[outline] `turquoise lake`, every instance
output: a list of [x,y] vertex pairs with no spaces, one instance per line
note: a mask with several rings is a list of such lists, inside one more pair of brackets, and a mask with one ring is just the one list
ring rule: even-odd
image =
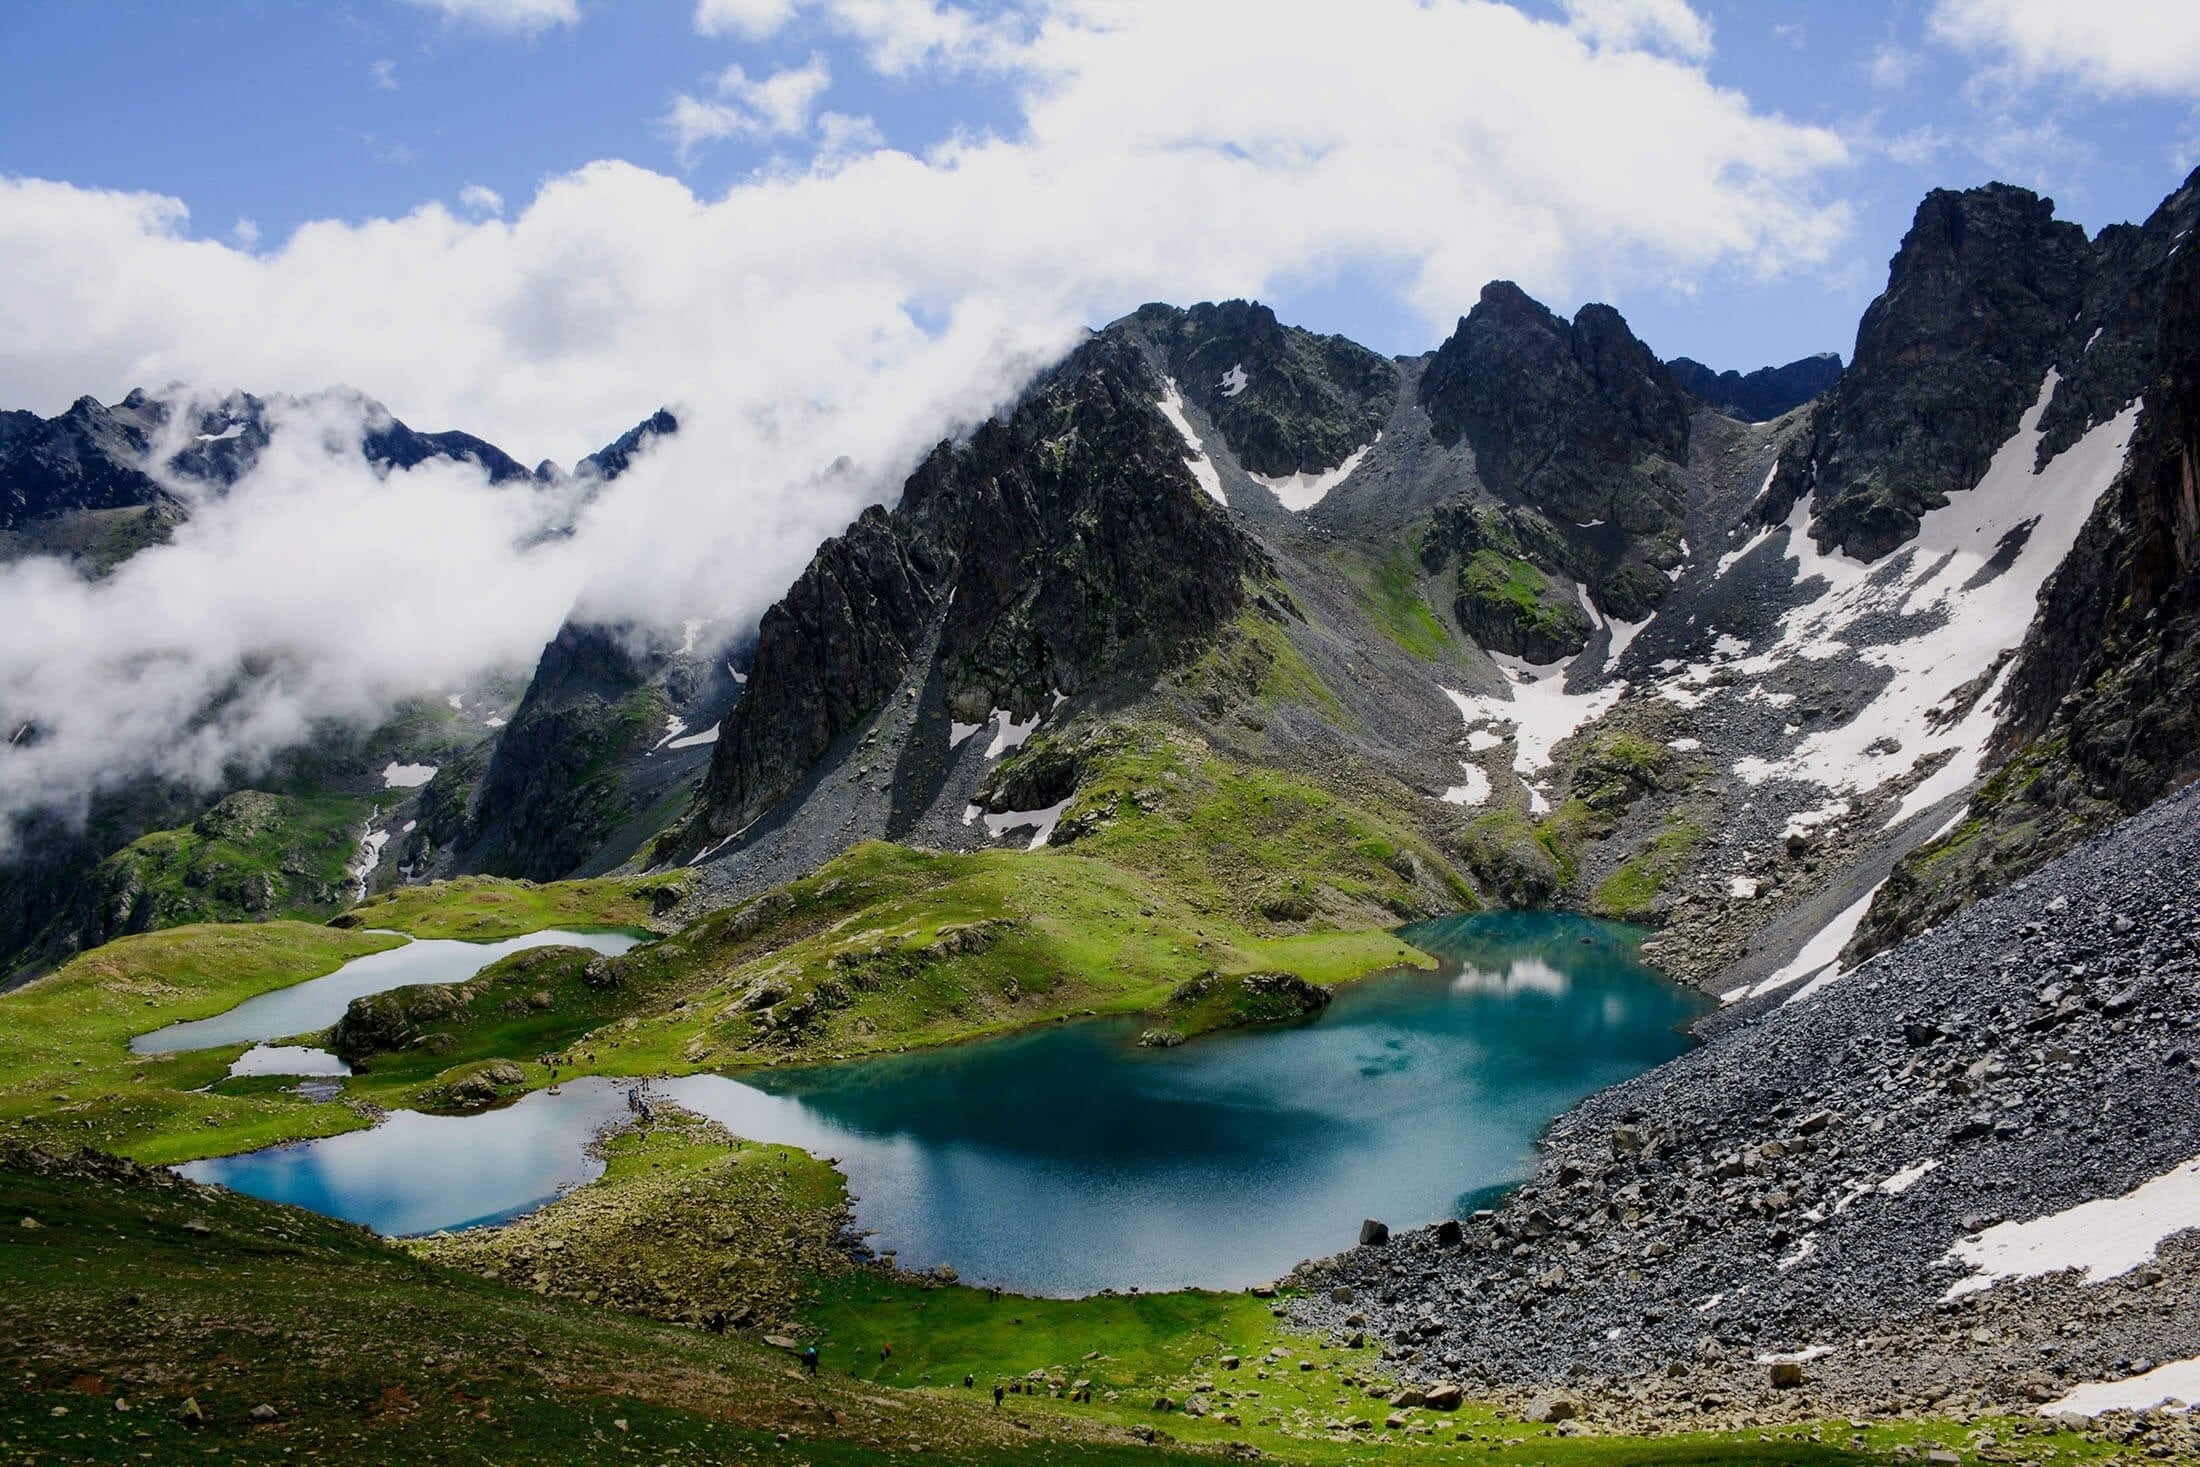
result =
[[[1540,1131],[1576,1101],[1684,1051],[1686,1025],[1710,1005],[1701,994],[1666,980],[1639,960],[1636,931],[1564,913],[1496,913],[1441,919],[1405,929],[1406,938],[1443,960],[1439,971],[1377,978],[1346,987],[1321,1015],[1300,1024],[1210,1036],[1167,1051],[1136,1048],[1134,1021],[1070,1022],[984,1043],[840,1065],[730,1077],[703,1075],[651,1082],[648,1093],[719,1119],[739,1134],[839,1158],[872,1247],[915,1269],[950,1263],[967,1283],[1073,1296],[1103,1289],[1233,1288],[1278,1277],[1299,1261],[1350,1247],[1365,1216],[1408,1228],[1469,1210],[1529,1175]],[[495,1221],[529,1210],[600,1170],[585,1145],[627,1113],[625,1085],[581,1080],[483,1116],[394,1115],[377,1130],[189,1165],[185,1174],[403,1234]]]

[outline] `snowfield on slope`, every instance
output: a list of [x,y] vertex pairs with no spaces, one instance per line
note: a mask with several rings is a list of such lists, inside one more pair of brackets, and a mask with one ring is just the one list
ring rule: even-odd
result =
[[[2032,620],[2041,586],[2067,556],[2091,510],[2121,468],[2141,408],[2137,401],[2036,470],[2041,419],[2059,378],[2051,369],[2014,435],[2000,447],[1980,483],[1925,516],[1915,538],[1873,566],[1817,548],[1809,533],[1810,499],[1800,499],[1783,527],[1798,586],[1820,578],[1826,589],[1785,615],[1775,645],[1731,664],[1745,679],[1761,679],[1798,660],[1818,661],[1850,655],[1892,674],[1883,689],[1844,723],[1809,734],[1784,758],[1744,757],[1734,768],[1751,785],[1777,778],[1811,782],[1840,793],[1868,793],[1909,772],[1922,759],[1939,755],[1946,761],[1904,796],[1886,822],[1889,828],[1969,787],[1978,777],[2014,651]],[[1891,638],[1877,637],[1865,623],[1892,617],[1901,630]]]
[[1184,400],[1174,378],[1164,379],[1165,393],[1157,406],[1184,439],[1188,452],[1188,466],[1202,489],[1217,503],[1226,506],[1228,502],[1223,491],[1219,474],[1207,455],[1201,438],[1192,427],[1184,410]]
[[2102,1198],[2026,1222],[2003,1223],[1955,1243],[1950,1255],[1973,1268],[1972,1274],[1951,1286],[1944,1297],[1952,1300],[2008,1280],[2031,1278],[2080,1267],[2091,1284],[2123,1275],[2153,1260],[2161,1242],[2176,1233],[2200,1227],[2200,1156],[2118,1197]]
[[1469,727],[1470,742],[1490,724],[1510,725],[1515,742],[1514,768],[1529,789],[1531,814],[1546,814],[1553,808],[1535,778],[1551,765],[1555,746],[1609,711],[1625,691],[1626,683],[1618,679],[1584,693],[1568,693],[1563,686],[1576,657],[1568,657],[1547,665],[1536,665],[1500,652],[1485,653],[1506,673],[1513,685],[1510,698],[1469,694],[1448,688],[1441,689]]
[[1382,435],[1378,432],[1376,439],[1356,449],[1339,464],[1327,470],[1298,472],[1282,476],[1269,476],[1248,472],[1248,477],[1271,492],[1285,508],[1295,512],[1304,512],[1314,507],[1358,468]]

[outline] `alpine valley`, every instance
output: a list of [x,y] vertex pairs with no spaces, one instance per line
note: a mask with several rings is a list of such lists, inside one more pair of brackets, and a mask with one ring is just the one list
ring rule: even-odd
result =
[[[2086,233],[2029,190],[2000,184],[1924,198],[1852,349],[1746,373],[1661,358],[1607,305],[1561,317],[1500,279],[1430,352],[1392,359],[1245,301],[1141,307],[1088,337],[825,543],[760,620],[657,627],[569,620],[534,663],[415,693],[375,727],[332,723],[213,780],[129,779],[22,822],[0,875],[0,1449],[26,1460],[776,1460],[999,1459],[1608,1462],[2077,1461],[2198,1454],[2200,1343],[2200,528],[2200,174],[2141,222]],[[271,451],[271,400],[149,392],[0,418],[0,554],[98,581],[159,547]],[[544,540],[682,427],[663,411],[567,472],[343,398],[379,470],[447,460],[539,504]],[[1140,1209],[1135,1230],[1078,1209],[1096,1177]],[[160,1033],[238,1011],[217,1041]]]

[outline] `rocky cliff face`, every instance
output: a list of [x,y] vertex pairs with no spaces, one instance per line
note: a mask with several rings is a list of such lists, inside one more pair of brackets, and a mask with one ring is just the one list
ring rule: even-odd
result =
[[1326,336],[1279,324],[1271,309],[1256,302],[1235,300],[1180,308],[1159,304],[1143,306],[1127,323],[1158,345],[1168,372],[1188,399],[1199,404],[1223,435],[1241,465],[1251,473],[1273,477],[1332,468],[1375,437],[1387,417],[1397,390],[1399,371],[1393,362],[1341,336]]
[[1842,373],[1842,359],[1837,353],[1824,352],[1777,367],[1764,367],[1745,374],[1732,370],[1718,372],[1685,356],[1666,363],[1677,384],[1705,405],[1727,415],[1747,421],[1768,421],[1782,416],[1817,397],[1833,385]]
[[545,647],[521,703],[490,748],[445,766],[423,794],[420,826],[397,852],[403,867],[424,872],[446,869],[546,880],[599,873],[618,865],[684,805],[707,759],[707,750],[685,736],[691,723],[704,727],[735,702],[740,690],[714,642],[679,648],[643,628],[570,623]]
[[1783,520],[1798,497],[1813,494],[1812,533],[1819,546],[1874,561],[1915,536],[1921,516],[1977,482],[2054,370],[2058,380],[2043,420],[2042,463],[2138,394],[2153,369],[2161,268],[2200,206],[2200,192],[2189,181],[2142,226],[2119,226],[2090,241],[2078,226],[2053,218],[2053,201],[2005,184],[1928,194],[1890,267],[1889,286],[1862,317],[1853,362],[1814,410],[1810,430],[1785,453],[1764,497],[1766,522]]
[[1260,572],[1264,558],[1200,489],[1186,466],[1185,443],[1155,405],[1164,391],[1144,353],[1125,333],[1113,332],[1083,346],[1006,417],[983,424],[965,443],[942,443],[910,478],[894,511],[873,508],[823,548],[784,598],[761,621],[750,691],[724,722],[697,816],[678,840],[700,842],[737,832],[790,792],[832,743],[858,726],[922,659],[932,664],[950,717],[974,725],[998,708],[1025,719],[1058,694],[1073,695],[1100,681],[1159,668],[1232,615],[1242,600],[1242,577]]
[[[1880,891],[1854,945],[1858,954],[1884,949],[1968,902],[2026,875],[2095,830],[2143,808],[2200,773],[2200,473],[2200,256],[2165,250],[2145,261],[2136,289],[2117,293],[2110,307],[2124,321],[2151,309],[2146,340],[2122,342],[2079,400],[2092,405],[2143,369],[2153,375],[2138,387],[2146,405],[2123,472],[2097,505],[2067,559],[2048,586],[2010,679],[2002,741],[2007,760],[1976,796],[1959,826],[1906,859]],[[2193,191],[2188,184],[2143,231],[2103,239],[2113,249],[2135,254],[2142,235],[2189,216]]]
[[1687,402],[1671,375],[1608,305],[1585,305],[1570,325],[1505,281],[1485,286],[1480,301],[1437,352],[1420,382],[1419,396],[1439,441],[1470,443],[1481,479],[1496,494],[1574,523],[1612,521],[1634,534],[1655,534],[1676,521],[1678,486],[1668,470],[1686,458],[1689,433]]
[[1432,571],[1457,557],[1457,620],[1482,646],[1543,663],[1581,650],[1593,623],[1564,580],[1580,582],[1603,613],[1628,621],[1643,620],[1666,597],[1684,525],[1691,403],[1671,374],[1608,305],[1586,305],[1569,324],[1507,282],[1493,282],[1426,366],[1417,392],[1437,441],[1471,447],[1476,474],[1497,505],[1463,503],[1439,511],[1420,540],[1423,563]]
[[0,529],[14,530],[35,519],[58,513],[147,505],[164,496],[141,467],[157,426],[132,402],[112,410],[86,396],[51,420],[23,411],[0,412]]

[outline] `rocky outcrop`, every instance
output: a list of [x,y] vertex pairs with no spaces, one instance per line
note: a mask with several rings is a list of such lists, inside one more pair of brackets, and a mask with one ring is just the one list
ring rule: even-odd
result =
[[1913,537],[1924,514],[1977,483],[2053,370],[2059,380],[2042,420],[2044,461],[2117,412],[2151,380],[2156,369],[2161,277],[2177,241],[2200,214],[2200,191],[2189,181],[2142,226],[2114,226],[2090,242],[2080,227],[2054,218],[2053,201],[2006,184],[1928,194],[1890,267],[1888,288],[1864,313],[1851,365],[1815,408],[1810,429],[1783,455],[1760,510],[1768,523],[1785,518],[1798,497],[1813,495],[1812,534],[1819,546],[1874,561]]
[[573,872],[588,859],[624,815],[619,800],[620,764],[657,740],[669,703],[650,684],[650,658],[634,646],[639,634],[627,629],[567,624],[544,649],[526,695],[498,742],[454,830],[439,818],[424,832],[429,840],[457,845],[460,869],[549,881]]
[[1102,679],[1157,671],[1236,613],[1243,577],[1263,571],[1265,558],[1199,489],[1186,466],[1183,441],[1155,406],[1161,388],[1139,347],[1119,332],[1091,341],[1033,390],[1013,413],[980,426],[965,443],[941,443],[907,482],[897,509],[872,508],[820,550],[784,598],[762,618],[749,691],[723,724],[697,816],[673,841],[683,851],[739,830],[792,790],[835,740],[857,728],[926,656],[951,716],[975,724],[999,707],[1026,718],[1060,694],[1073,695]]
[[170,498],[143,469],[159,421],[142,394],[135,394],[112,410],[88,396],[79,399],[65,412],[47,420],[25,411],[0,411],[0,530],[12,531],[40,518],[70,512],[150,506]]
[[1400,377],[1395,363],[1346,338],[1280,325],[1270,308],[1253,301],[1233,300],[1181,309],[1163,304],[1144,305],[1127,323],[1155,343],[1186,398],[1199,404],[1223,435],[1241,465],[1252,473],[1273,477],[1331,469],[1374,438],[1390,412]]
[[1468,442],[1483,483],[1502,500],[1534,507],[1571,524],[1610,521],[1632,535],[1655,536],[1675,527],[1681,506],[1678,468],[1686,459],[1689,436],[1687,399],[1670,374],[1609,305],[1585,305],[1569,325],[1508,281],[1486,285],[1477,304],[1435,354],[1420,382],[1419,395],[1439,442]]
[[1666,364],[1677,384],[1705,405],[1724,414],[1747,421],[1766,421],[1777,418],[1814,399],[1833,385],[1843,370],[1839,353],[1823,352],[1781,366],[1760,368],[1746,374],[1733,370],[1718,372],[1687,357],[1674,358]]
[[350,874],[366,819],[363,805],[342,799],[306,799],[247,789],[225,797],[187,827],[144,835],[102,861],[82,895],[74,936],[86,947],[120,936],[198,921],[256,921],[278,916],[313,917],[333,912],[350,903],[356,886]]
[[429,1038],[428,1027],[460,1015],[471,997],[464,988],[440,984],[422,984],[395,989],[354,999],[330,1032],[330,1049],[348,1062],[356,1064],[378,1054],[394,1052]]
[[[2200,257],[2167,251],[2147,273],[2156,312],[2147,346],[2122,348],[2106,371],[2112,377],[2143,361],[2155,374],[2139,387],[2146,403],[2122,474],[2095,508],[2072,551],[2046,589],[2009,682],[2002,766],[1981,788],[1959,826],[1906,858],[1880,890],[1851,948],[1856,957],[1888,947],[1973,899],[2022,877],[2091,832],[2147,805],[2200,774],[2200,471]],[[2191,210],[2196,192],[2189,184],[2146,227],[2159,236]]]
[[1478,304],[1428,362],[1418,393],[1438,442],[1468,445],[1483,487],[1498,504],[1465,500],[1435,512],[1420,537],[1421,562],[1432,572],[1456,559],[1459,623],[1481,646],[1543,663],[1580,651],[1592,627],[1567,579],[1587,587],[1601,613],[1630,621],[1645,619],[1672,589],[1667,570],[1679,564],[1691,400],[1610,306],[1586,305],[1569,324],[1502,280],[1485,288]]

